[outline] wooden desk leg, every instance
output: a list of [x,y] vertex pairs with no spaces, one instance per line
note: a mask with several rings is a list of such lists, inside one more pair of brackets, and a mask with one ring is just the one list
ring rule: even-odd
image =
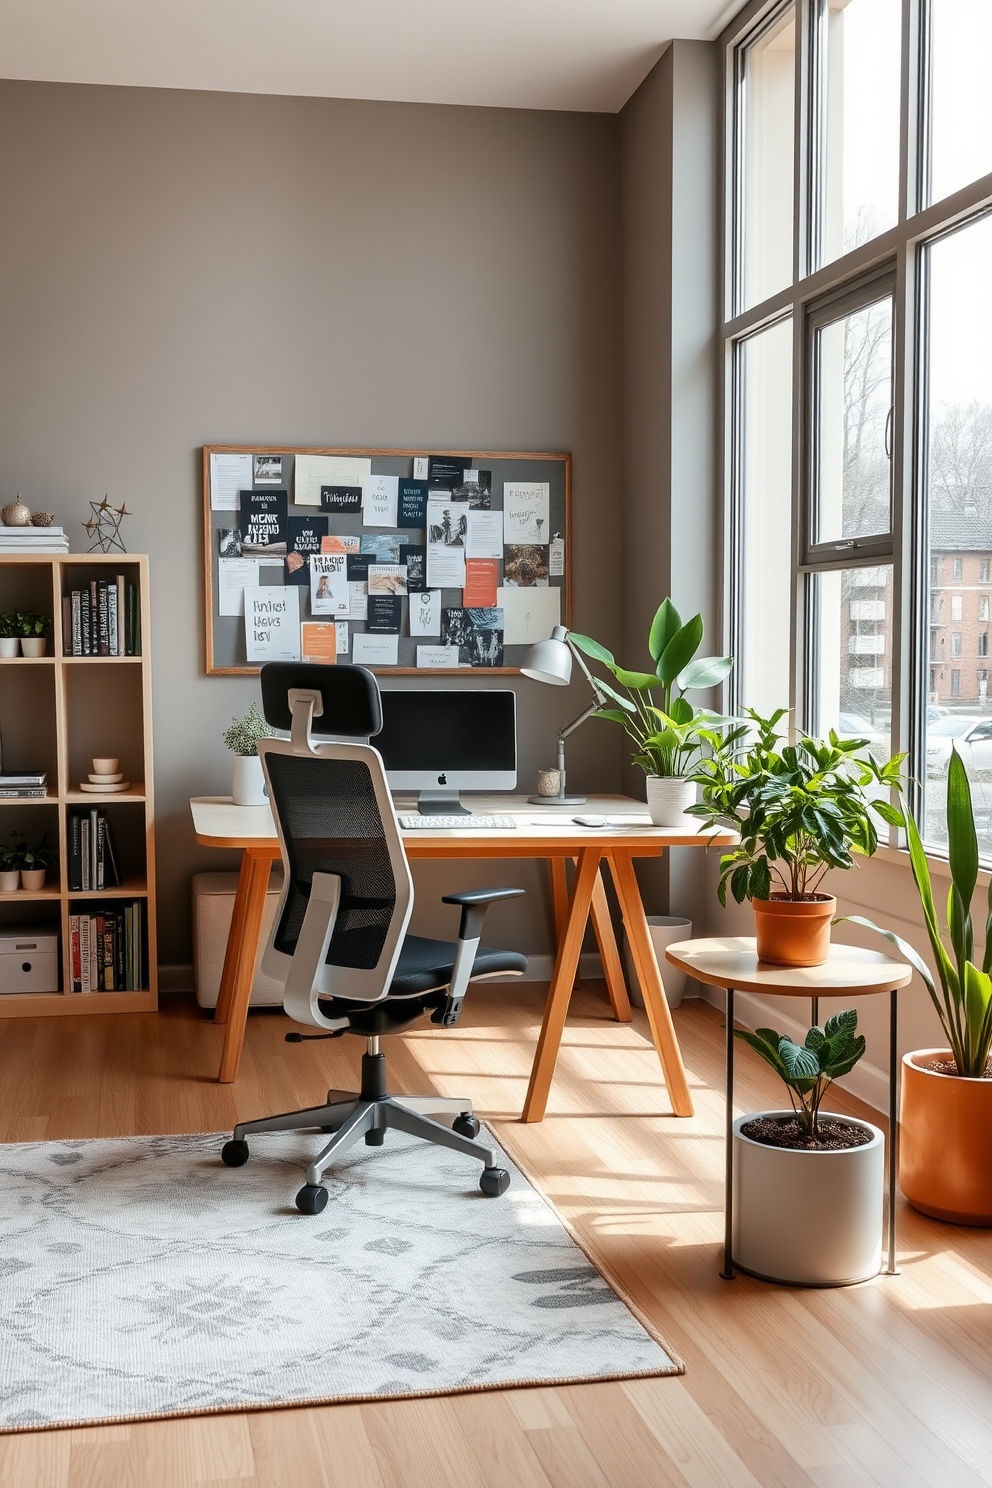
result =
[[236,1078],[239,1067],[250,997],[272,861],[270,853],[258,854],[247,848],[245,855],[250,861],[240,947],[230,1000],[224,1043],[218,1079],[220,1083],[232,1083]]
[[[556,947],[561,944],[568,918],[569,896],[566,860],[561,858],[550,859],[552,879],[553,899],[555,922]],[[573,983],[573,990],[581,986],[581,977],[577,970]]]
[[229,1016],[233,990],[237,974],[244,934],[244,919],[251,875],[251,860],[248,852],[243,850],[230,930],[226,947],[224,964],[213,1021],[218,1024],[225,1024]]
[[647,923],[630,853],[621,849],[610,849],[608,856],[627,931],[632,956],[642,991],[653,1040],[660,1058],[671,1103],[676,1115],[686,1117],[694,1115],[694,1107],[670,1010],[664,993],[661,975]]
[[598,870],[591,900],[591,915],[614,1017],[621,1022],[631,1022],[632,1014],[608,905],[601,871]]
[[540,1122],[544,1116],[579,957],[588,919],[595,883],[598,876],[601,853],[597,847],[580,852],[568,920],[558,945],[554,971],[522,1115],[522,1122]]

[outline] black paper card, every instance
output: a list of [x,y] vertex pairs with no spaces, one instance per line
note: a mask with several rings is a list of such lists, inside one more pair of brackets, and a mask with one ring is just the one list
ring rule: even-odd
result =
[[347,556],[347,577],[349,582],[367,582],[369,565],[377,562],[377,556],[372,554],[349,554]]
[[398,512],[397,525],[406,528],[425,528],[427,499],[429,486],[427,481],[411,480],[401,478],[398,487]]
[[284,490],[263,490],[241,491],[240,498],[242,549],[243,554],[286,552],[288,492]]
[[463,483],[464,471],[467,467],[465,457],[430,456],[428,467],[429,484],[431,488],[452,488]]
[[325,511],[344,512],[355,514],[360,513],[362,506],[362,487],[329,485],[320,487],[321,510]]
[[368,612],[366,626],[367,631],[378,633],[399,633],[402,615],[402,599],[398,597],[374,595],[368,597]]
[[321,538],[327,534],[328,522],[326,516],[288,517],[288,542],[286,564],[286,583],[304,585],[309,584],[310,573],[309,556],[321,552]]
[[407,592],[413,592],[423,591],[426,587],[426,548],[422,545],[403,545],[400,549],[400,563],[407,565]]

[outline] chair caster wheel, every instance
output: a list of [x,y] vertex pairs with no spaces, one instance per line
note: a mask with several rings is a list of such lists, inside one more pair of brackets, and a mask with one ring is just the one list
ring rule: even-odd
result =
[[507,1190],[510,1184],[510,1175],[506,1170],[498,1168],[485,1168],[481,1176],[479,1186],[483,1194],[492,1197],[502,1196]]
[[328,1192],[325,1187],[306,1184],[298,1193],[296,1197],[296,1207],[303,1214],[314,1215],[323,1211],[328,1201]]
[[452,1123],[452,1131],[466,1138],[473,1140],[477,1138],[481,1130],[481,1126],[478,1120],[469,1113],[461,1113]]
[[229,1167],[234,1168],[239,1167],[247,1163],[249,1156],[249,1147],[245,1140],[232,1139],[225,1144],[222,1150],[221,1157],[224,1164]]

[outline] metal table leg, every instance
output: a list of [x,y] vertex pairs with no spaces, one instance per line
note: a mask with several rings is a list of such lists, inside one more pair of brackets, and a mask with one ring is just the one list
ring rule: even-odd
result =
[[819,998],[814,995],[811,1000],[812,1026],[819,1026]]
[[897,990],[890,991],[890,1049],[888,1156],[888,1257],[885,1275],[899,1275],[899,1269],[896,1264],[896,1197],[897,1175],[897,1102],[899,1066],[898,1061],[897,1014]]
[[732,1250],[733,1208],[733,1119],[734,1055],[734,990],[727,987],[726,1000],[726,1106],[725,1129],[725,1220],[724,1265],[720,1274],[723,1279],[734,1279]]

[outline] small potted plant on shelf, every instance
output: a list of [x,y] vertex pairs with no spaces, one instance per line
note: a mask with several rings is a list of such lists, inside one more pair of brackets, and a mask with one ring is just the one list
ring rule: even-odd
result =
[[19,641],[20,635],[17,625],[17,614],[13,611],[0,613],[0,658],[9,658],[16,657],[19,653]]
[[43,834],[39,842],[33,847],[28,847],[27,842],[23,835],[15,832],[12,836],[15,840],[14,851],[20,876],[20,885],[23,890],[38,891],[44,888],[47,868],[57,862],[57,854],[47,843],[47,833]]
[[729,826],[739,832],[740,842],[721,856],[718,895],[726,906],[728,886],[737,903],[753,902],[758,958],[773,964],[798,967],[819,965],[827,959],[836,898],[820,890],[827,871],[854,867],[855,855],[872,856],[879,845],[873,815],[900,826],[903,816],[884,795],[900,786],[901,754],[881,765],[866,751],[866,739],[840,739],[832,729],[827,742],[804,736],[789,746],[778,728],[787,710],[779,710],[768,720],[749,708],[747,718],[723,736],[713,736],[713,755],[700,759],[694,779],[701,786],[702,802],[688,810],[708,827]]
[[685,810],[695,802],[697,789],[691,772],[714,731],[735,722],[712,711],[694,707],[684,695],[689,691],[708,690],[724,680],[733,666],[732,657],[695,657],[703,639],[703,622],[699,613],[684,623],[671,600],[666,598],[656,612],[649,632],[648,649],[656,670],[652,672],[631,671],[619,665],[609,650],[592,638],[571,632],[571,641],[586,655],[605,666],[623,689],[622,693],[600,679],[600,684],[620,706],[602,709],[595,715],[621,724],[637,746],[633,759],[647,775],[647,800],[652,822],[660,826],[686,825]]
[[20,639],[21,652],[26,657],[41,657],[45,655],[48,637],[51,631],[51,619],[44,614],[18,611],[16,615],[17,633]]
[[822,1112],[821,1106],[830,1081],[851,1071],[865,1051],[865,1039],[857,1033],[857,1011],[844,1010],[808,1031],[802,1046],[772,1029],[735,1030],[735,1036],[749,1044],[784,1081],[792,1109],[766,1111],[737,1118],[733,1126],[734,1212],[732,1251],[735,1265],[764,1279],[795,1285],[840,1285],[869,1278],[880,1269],[884,1178],[884,1134],[864,1120]]
[[979,873],[979,852],[969,780],[962,759],[953,745],[947,772],[946,814],[951,882],[947,914],[948,954],[938,917],[926,855],[916,824],[908,811],[905,819],[910,861],[937,970],[936,981],[924,959],[901,936],[857,915],[849,920],[883,934],[922,977],[942,1026],[945,1045],[904,1054],[902,1065],[900,1124],[900,1186],[913,1207],[938,1219],[975,1226],[992,1226],[992,931],[992,882],[989,886],[981,967],[977,966],[971,907]]
[[9,842],[0,844],[0,893],[9,893],[17,891],[20,885],[20,856],[17,840],[20,834],[14,832]]
[[261,805],[266,803],[267,797],[263,772],[257,749],[258,739],[269,736],[271,732],[256,704],[253,701],[246,715],[240,719],[234,718],[223,734],[224,743],[234,755],[232,791],[234,805]]

